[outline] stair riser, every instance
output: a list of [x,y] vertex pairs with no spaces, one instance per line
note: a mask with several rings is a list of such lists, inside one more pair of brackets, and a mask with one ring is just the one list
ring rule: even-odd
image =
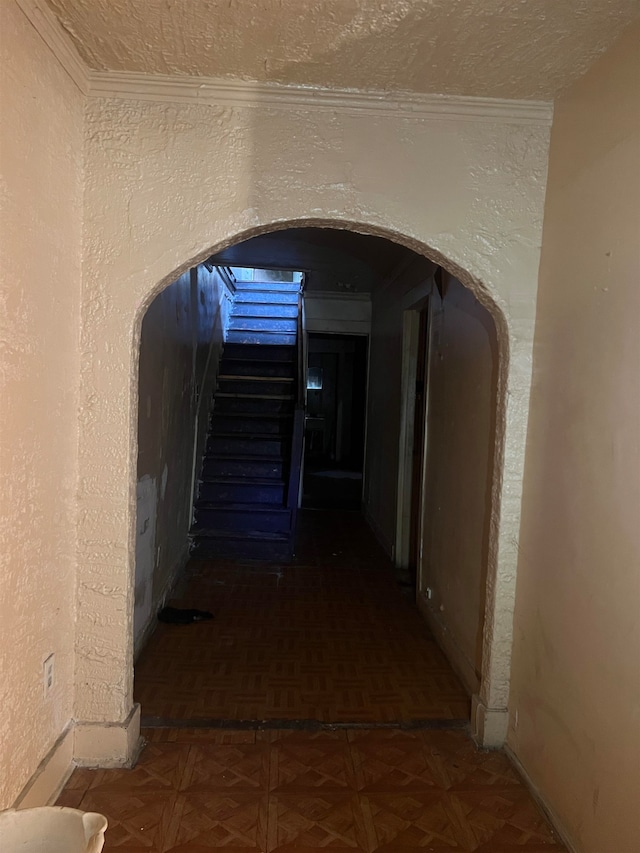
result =
[[227,416],[218,413],[213,416],[211,424],[214,431],[218,433],[261,434],[289,436],[291,432],[291,418],[275,418],[271,419],[261,418],[245,418],[241,416]]
[[203,466],[203,478],[211,477],[228,476],[236,478],[270,478],[282,480],[283,464],[281,460],[265,461],[254,461],[217,458],[215,459],[205,459]]
[[235,286],[237,292],[246,292],[254,290],[265,291],[272,291],[276,293],[283,293],[288,292],[298,294],[300,290],[300,284],[292,282],[253,281],[253,282],[243,281],[245,282],[236,282]]
[[227,336],[227,340],[232,343],[255,345],[276,345],[291,346],[293,348],[296,342],[296,334],[273,333],[267,332],[258,332],[234,330],[229,330]]
[[291,305],[298,306],[298,294],[293,292],[279,293],[272,291],[262,291],[257,290],[253,291],[238,291],[235,297],[234,306],[234,310],[239,305],[248,303],[257,304],[270,304]]
[[[217,396],[215,402],[214,412],[218,414],[223,415],[231,413],[236,414],[251,414],[264,415],[287,414],[292,412],[293,408],[293,400],[237,398],[226,398]],[[258,428],[257,432],[261,432]]]
[[235,303],[232,313],[232,319],[249,316],[252,317],[260,317],[278,319],[290,318],[296,319],[298,315],[298,309],[297,305],[293,305],[266,303],[246,302],[239,304]]
[[222,365],[225,365],[227,359],[246,360],[264,362],[276,361],[279,362],[293,362],[296,351],[288,345],[280,345],[275,342],[270,346],[268,342],[265,344],[244,344],[227,341],[224,347]]
[[297,320],[293,319],[283,318],[241,317],[233,315],[229,323],[229,331],[243,331],[296,334],[297,329]]
[[220,379],[218,385],[218,389],[220,393],[241,394],[257,394],[262,395],[291,396],[295,390],[293,382],[263,381],[257,381],[249,379]]
[[220,365],[220,374],[234,376],[261,376],[278,378],[279,377],[293,377],[293,364],[289,362],[264,362],[248,360],[223,359]]
[[272,562],[288,562],[292,559],[293,544],[288,542],[282,543],[254,542],[249,539],[237,541],[219,540],[208,537],[196,538],[192,542],[191,553],[194,557],[207,558],[251,559]]
[[285,440],[272,439],[240,438],[223,437],[213,435],[207,441],[206,452],[210,455],[224,455],[231,456],[235,455],[248,456],[254,456],[282,458],[289,453],[288,444]]
[[281,510],[274,510],[270,512],[262,510],[258,512],[252,511],[243,512],[236,510],[201,508],[195,507],[195,514],[196,527],[192,533],[196,534],[198,528],[225,530],[236,532],[288,533],[290,525],[290,512]]
[[261,484],[216,483],[204,481],[199,484],[199,499],[207,502],[224,503],[262,503],[282,505],[284,496],[284,487],[283,483],[273,485]]

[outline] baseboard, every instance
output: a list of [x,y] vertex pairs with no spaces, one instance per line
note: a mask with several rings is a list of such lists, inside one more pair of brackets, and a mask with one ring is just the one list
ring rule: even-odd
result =
[[362,514],[366,522],[372,531],[375,537],[387,555],[393,560],[394,556],[394,546],[392,542],[382,531],[375,520],[370,513],[368,506],[363,503],[361,508]]
[[136,663],[139,656],[154,632],[156,628],[157,623],[156,619],[158,611],[163,607],[166,600],[170,597],[178,582],[182,571],[185,567],[189,559],[190,555],[189,545],[188,544],[178,557],[168,575],[168,579],[161,593],[152,605],[150,615],[134,645],[134,663]]
[[533,798],[541,809],[561,841],[567,848],[570,853],[583,853],[582,849],[579,847],[555,812],[548,804],[538,788],[535,784],[518,758],[508,744],[504,744],[504,749],[505,753],[524,782]]
[[74,768],[73,754],[74,742],[73,722],[70,722],[41,762],[33,775],[13,804],[13,808],[32,808],[54,804],[72,772]]
[[76,765],[84,767],[115,768],[132,767],[136,762],[143,744],[140,737],[140,705],[136,703],[126,719],[121,722],[76,722],[74,730],[74,743],[73,754]]
[[436,613],[430,606],[422,594],[417,595],[417,606],[438,644],[445,654],[468,694],[472,695],[478,691],[480,680],[473,665],[464,654]]
[[472,697],[471,712],[471,731],[473,739],[479,747],[489,749],[502,749],[505,743],[508,729],[509,719],[508,709],[501,707],[489,707],[482,702],[478,694],[474,693]]

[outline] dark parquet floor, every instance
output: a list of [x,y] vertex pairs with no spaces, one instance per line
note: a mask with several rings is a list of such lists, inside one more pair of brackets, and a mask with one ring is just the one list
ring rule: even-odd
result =
[[126,853],[203,853],[211,850],[305,853],[323,848],[379,853],[419,851],[475,851],[481,853],[557,853],[564,850],[504,754],[477,750],[464,727],[469,711],[468,699],[412,604],[399,593],[392,568],[358,514],[303,513],[297,560],[290,566],[209,561],[191,563],[172,605],[212,610],[214,621],[186,626],[160,625],[137,664],[136,699],[141,702],[147,743],[135,770],[75,770],[58,803],[103,813],[110,819],[105,850]]

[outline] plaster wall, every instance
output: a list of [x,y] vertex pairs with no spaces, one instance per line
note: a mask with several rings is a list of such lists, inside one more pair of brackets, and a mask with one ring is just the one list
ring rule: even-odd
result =
[[142,323],[139,366],[136,572],[134,622],[134,640],[137,652],[147,630],[152,627],[156,610],[188,558],[188,533],[190,525],[194,466],[199,469],[199,452],[203,441],[225,328],[230,296],[219,274],[201,266],[186,272],[157,296],[149,307]]
[[76,715],[81,720],[123,720],[131,706],[133,582],[138,339],[142,314],[157,292],[189,266],[236,241],[278,227],[313,225],[356,226],[358,230],[397,239],[444,262],[493,309],[510,358],[503,380],[509,396],[502,416],[506,469],[495,500],[495,583],[491,582],[485,644],[496,655],[486,654],[482,700],[488,708],[506,709],[521,483],[542,212],[546,175],[548,126],[517,118],[442,114],[411,116],[253,102],[226,106],[92,97],[87,110],[85,252],[81,350],[80,525],[79,632]]
[[640,232],[640,106],[638,102],[640,27],[635,26],[557,103],[552,137],[540,278],[515,619],[509,744],[578,851],[632,853],[638,848],[640,779],[640,621],[637,613],[640,596],[640,404],[638,319],[640,307],[638,236]]
[[[83,97],[15,3],[8,0],[0,4],[1,75],[0,80],[0,152],[2,208],[0,218],[2,256],[0,288],[0,466],[2,473],[0,508],[0,809],[12,804],[67,725],[73,713],[76,552],[77,398],[79,363],[78,340],[81,266]],[[45,698],[43,688],[43,660],[54,653],[54,684]]]
[[[489,556],[491,495],[494,460],[496,398],[499,357],[494,322],[486,310],[454,277],[449,277],[441,298],[438,288],[433,288],[430,300],[426,458],[422,528],[422,553],[419,568],[418,603],[470,692],[476,692],[481,674],[485,593]],[[432,596],[425,595],[428,587]]]

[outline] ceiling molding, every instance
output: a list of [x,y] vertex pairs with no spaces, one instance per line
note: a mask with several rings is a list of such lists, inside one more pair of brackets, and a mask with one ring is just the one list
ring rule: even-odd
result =
[[64,69],[83,94],[87,95],[89,91],[89,77],[87,68],[80,56],[68,33],[63,28],[54,14],[43,0],[17,0],[17,4]]
[[83,94],[96,98],[117,98],[166,103],[184,103],[238,107],[261,107],[298,110],[320,110],[351,115],[377,115],[409,119],[488,121],[509,124],[551,125],[553,116],[553,102],[372,91],[341,90],[315,87],[177,75],[150,75],[136,72],[96,71],[87,69],[69,35],[43,0],[17,0],[18,5]]
[[547,102],[419,94],[406,94],[327,89],[294,85],[273,84],[201,77],[152,75],[138,73],[89,71],[89,96],[99,98],[121,98],[156,102],[183,103],[237,107],[257,107],[322,110],[357,115],[384,115],[397,118],[486,121],[516,124],[552,125],[553,103]]

